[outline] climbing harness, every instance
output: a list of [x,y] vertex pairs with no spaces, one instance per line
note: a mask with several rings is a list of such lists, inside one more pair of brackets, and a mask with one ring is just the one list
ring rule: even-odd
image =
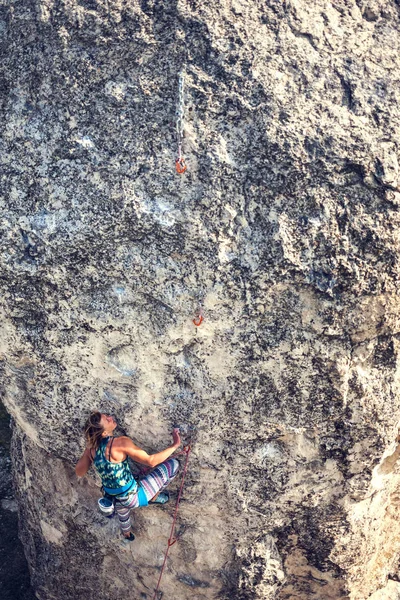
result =
[[153,598],[153,600],[161,600],[162,594],[158,596],[160,584],[166,564],[169,548],[178,541],[178,538],[174,536],[176,524],[178,510],[182,494],[186,473],[187,473],[189,456],[191,450],[191,446],[187,445],[182,449],[184,450],[176,454],[186,454],[185,464],[183,469],[181,483],[175,507],[172,524],[166,550],[164,556],[164,558],[159,577]]
[[178,89],[178,104],[176,113],[177,117],[176,122],[176,127],[178,147],[178,156],[175,162],[176,172],[179,174],[183,174],[187,170],[187,166],[184,159],[182,155],[182,149],[184,129],[184,71],[183,69],[179,76]]

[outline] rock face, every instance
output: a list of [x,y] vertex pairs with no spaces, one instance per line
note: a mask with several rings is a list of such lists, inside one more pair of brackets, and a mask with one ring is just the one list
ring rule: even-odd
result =
[[[122,429],[147,451],[156,451],[169,444],[172,425],[180,424],[186,441],[192,439],[193,451],[178,523],[179,543],[173,546],[161,586],[165,599],[393,600],[400,597],[397,575],[400,546],[399,387],[399,156],[400,6],[395,0],[226,0],[214,3],[197,0],[18,0],[0,6],[1,58],[1,288],[2,328],[0,346],[5,404],[15,423],[12,449],[22,536],[39,600],[152,599],[167,540],[173,507],[141,509],[134,514],[135,544],[122,547],[115,522],[103,519],[95,510],[100,484],[93,473],[78,481],[73,466],[83,448],[81,426],[93,407],[116,414]],[[185,71],[184,154],[189,168],[183,176],[175,173],[178,80]],[[204,322],[196,328],[192,321],[202,308]]]
[[11,472],[10,449],[11,436],[9,423],[10,419],[0,400],[0,554],[1,558],[0,565],[1,600],[34,600],[35,596],[30,586],[30,577],[22,545],[18,538],[18,518],[17,514],[18,508],[14,496]]

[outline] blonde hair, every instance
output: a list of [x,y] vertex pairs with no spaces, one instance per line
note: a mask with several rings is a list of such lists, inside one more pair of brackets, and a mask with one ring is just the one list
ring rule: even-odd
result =
[[99,411],[93,411],[90,415],[85,424],[84,428],[84,432],[85,436],[88,446],[92,448],[97,449],[103,436],[104,428],[100,423],[102,415]]

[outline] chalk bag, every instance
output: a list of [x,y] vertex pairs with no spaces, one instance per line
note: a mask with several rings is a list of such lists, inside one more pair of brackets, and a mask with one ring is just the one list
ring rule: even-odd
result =
[[98,500],[98,505],[100,510],[103,515],[109,518],[111,518],[114,514],[114,505],[112,501],[108,498],[103,497]]

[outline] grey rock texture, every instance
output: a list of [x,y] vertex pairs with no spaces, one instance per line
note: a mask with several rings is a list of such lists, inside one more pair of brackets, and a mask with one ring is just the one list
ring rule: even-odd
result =
[[10,446],[11,439],[10,418],[0,400],[0,591],[2,600],[34,600],[35,596],[30,585],[30,576],[22,544],[18,538],[18,508],[15,498],[11,471]]
[[[220,2],[189,0],[17,0],[0,5],[1,59],[1,284],[2,328],[0,346],[5,405],[15,420],[13,451],[21,530],[39,600],[152,599],[169,531],[173,507],[144,509],[134,514],[135,543],[129,549],[121,546],[115,522],[102,520],[95,510],[100,486],[93,473],[78,482],[72,468],[82,449],[81,426],[92,407],[115,413],[123,430],[150,452],[169,444],[168,433],[177,422],[194,447],[178,522],[179,543],[173,546],[161,587],[166,599],[393,600],[400,596],[397,578],[400,546],[399,387],[399,156],[400,6],[395,0],[224,0]],[[189,171],[180,177],[174,171],[178,76],[186,68],[184,146]],[[198,329],[191,323],[202,305],[204,323]]]

